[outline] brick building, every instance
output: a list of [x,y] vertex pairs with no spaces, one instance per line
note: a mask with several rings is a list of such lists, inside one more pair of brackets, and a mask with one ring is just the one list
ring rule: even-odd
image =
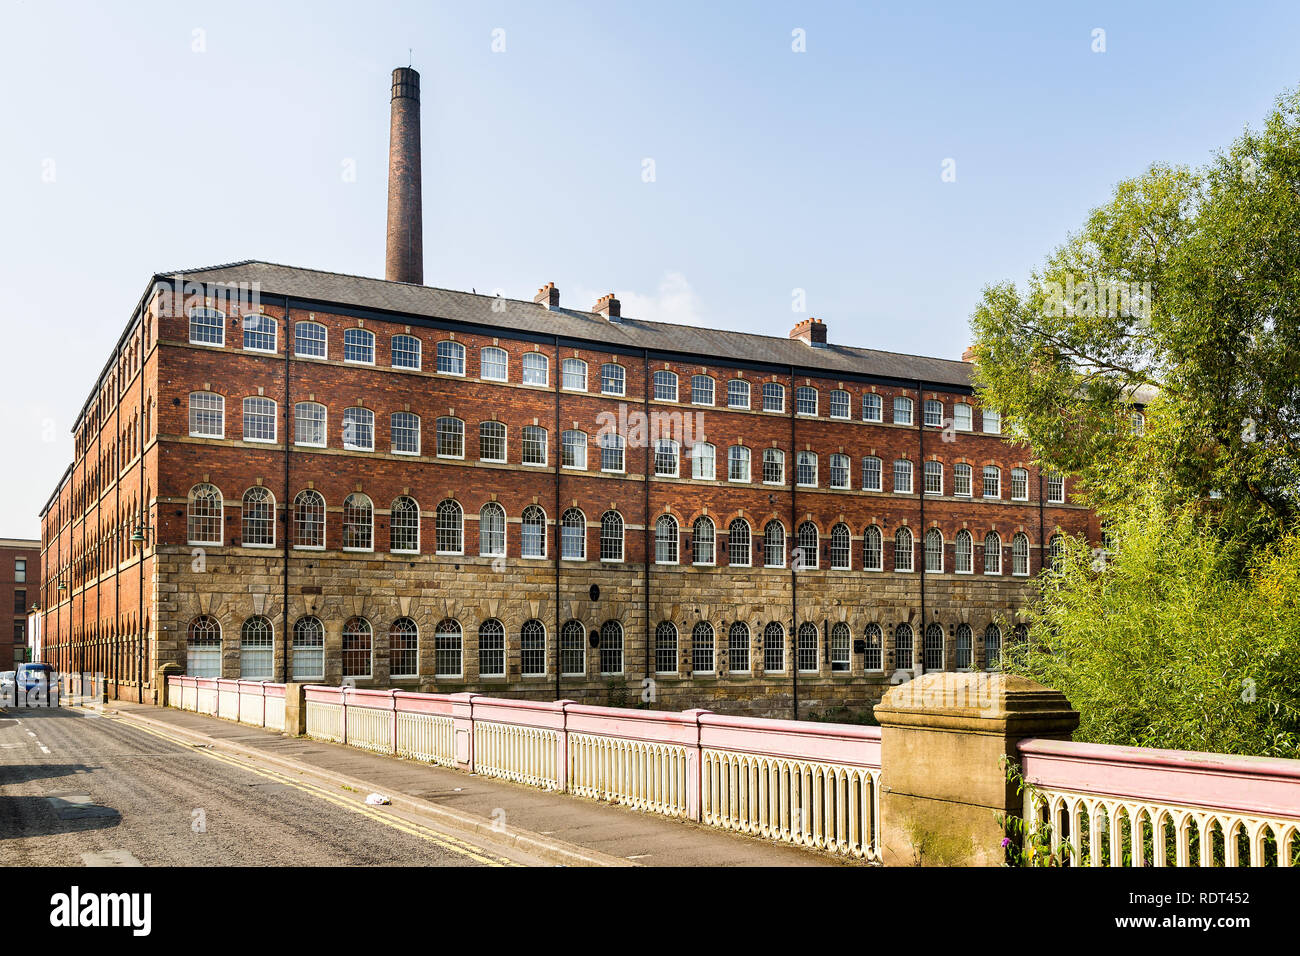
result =
[[62,669],[103,670],[113,695],[151,695],[159,665],[174,662],[192,673],[575,699],[787,715],[867,704],[903,671],[995,666],[1057,531],[1096,534],[1090,512],[1072,503],[1066,481],[1038,473],[1024,449],[1003,439],[998,416],[973,400],[968,363],[842,346],[816,318],[799,322],[786,338],[685,327],[625,317],[612,293],[587,310],[568,308],[550,283],[530,302],[424,287],[419,245],[419,76],[394,71],[386,281],[250,261],[152,278],[75,423],[75,458],[41,513],[45,658]]
[[0,642],[0,671],[10,670],[26,659],[28,636],[28,610],[37,604],[41,578],[41,542],[27,539],[0,539],[0,603],[7,621]]

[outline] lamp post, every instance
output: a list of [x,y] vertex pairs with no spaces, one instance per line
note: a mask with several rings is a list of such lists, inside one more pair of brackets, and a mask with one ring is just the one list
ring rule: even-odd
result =
[[144,646],[146,638],[143,609],[143,550],[147,546],[149,537],[155,531],[152,526],[143,521],[134,528],[130,537],[131,544],[140,551],[141,570],[139,576],[139,585],[138,589],[139,609],[138,615],[140,632],[137,644],[137,671],[136,675],[137,691],[137,702],[143,703],[144,661]]

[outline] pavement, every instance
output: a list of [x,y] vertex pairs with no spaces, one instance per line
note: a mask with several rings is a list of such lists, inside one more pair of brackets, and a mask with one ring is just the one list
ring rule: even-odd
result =
[[[140,733],[161,733],[185,744],[189,750],[232,761],[241,770],[277,774],[282,780],[311,786],[335,798],[360,802],[370,791],[384,794],[391,802],[390,806],[366,808],[380,816],[400,815],[480,848],[478,855],[526,865],[643,866],[823,866],[860,865],[818,852],[580,797],[544,791],[514,783],[305,738],[299,738],[171,708],[116,701],[104,705],[104,717],[72,718]],[[0,803],[9,791],[7,767],[0,766]],[[0,862],[5,858],[5,844],[0,823]],[[0,761],[8,762],[12,756],[0,749]]]

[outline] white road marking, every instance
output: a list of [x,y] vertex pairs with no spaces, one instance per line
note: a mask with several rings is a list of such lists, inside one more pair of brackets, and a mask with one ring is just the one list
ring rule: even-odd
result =
[[129,852],[121,849],[116,849],[97,852],[90,852],[81,854],[81,858],[84,865],[90,867],[143,867],[142,863]]
[[51,754],[50,749],[43,744],[39,744],[40,750],[45,754]]
[[32,737],[36,737],[35,733],[31,731],[27,731],[28,735]]

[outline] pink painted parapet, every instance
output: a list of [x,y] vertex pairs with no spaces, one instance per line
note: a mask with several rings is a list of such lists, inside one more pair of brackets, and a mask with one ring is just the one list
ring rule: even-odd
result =
[[1019,744],[1024,779],[1039,789],[1108,796],[1158,805],[1193,806],[1270,818],[1300,819],[1300,761],[1285,759],[1080,743],[1067,741],[1028,739]]
[[880,727],[731,716],[705,712],[700,716],[701,747],[743,753],[879,769],[881,756],[881,732]]

